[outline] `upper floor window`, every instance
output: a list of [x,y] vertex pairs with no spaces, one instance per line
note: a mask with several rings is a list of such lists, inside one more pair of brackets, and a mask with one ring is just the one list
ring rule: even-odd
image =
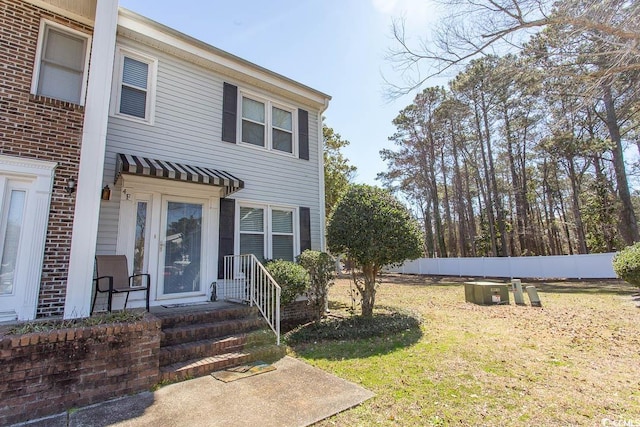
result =
[[73,103],[83,105],[86,88],[90,42],[90,37],[86,34],[43,19],[41,23],[37,50],[37,54],[32,85],[32,93]]
[[242,142],[277,151],[294,154],[294,116],[297,110],[267,100],[242,94],[240,109],[241,120],[240,133]]
[[155,103],[155,85],[157,70],[157,59],[121,48],[118,48],[115,64],[116,69],[114,75],[114,88],[112,110],[112,114],[136,120],[152,123]]
[[309,160],[310,149],[309,144],[309,112],[298,107],[298,109],[251,94],[230,83],[224,82],[223,87],[222,120],[221,140],[232,143],[244,143],[270,150],[289,154],[305,160]]

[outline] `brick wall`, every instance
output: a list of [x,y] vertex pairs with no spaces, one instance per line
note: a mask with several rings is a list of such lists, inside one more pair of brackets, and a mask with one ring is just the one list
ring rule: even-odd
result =
[[41,18],[45,18],[91,35],[91,28],[17,0],[0,0],[0,154],[57,162],[47,234],[37,315],[41,317],[61,314],[64,307],[67,274],[75,198],[67,194],[64,189],[70,176],[77,180],[84,113],[83,106],[32,95],[30,91]]
[[160,320],[148,314],[143,320],[134,323],[110,324],[72,329],[63,329],[39,333],[0,336],[0,405],[0,425],[7,425],[63,412],[69,408],[84,406],[117,397],[146,390],[158,382],[159,374]]
[[284,332],[292,329],[306,322],[313,320],[313,307],[309,305],[306,299],[305,300],[295,301],[281,308],[281,330]]

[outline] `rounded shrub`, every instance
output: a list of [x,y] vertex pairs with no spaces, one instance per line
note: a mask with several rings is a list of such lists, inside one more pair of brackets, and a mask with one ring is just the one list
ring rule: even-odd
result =
[[621,279],[633,285],[640,287],[640,241],[619,251],[613,258],[613,268],[617,276]]
[[302,266],[290,261],[278,260],[274,260],[264,264],[267,270],[282,289],[281,296],[281,305],[285,306],[294,301],[300,295],[305,293],[310,284],[309,276],[306,270]]

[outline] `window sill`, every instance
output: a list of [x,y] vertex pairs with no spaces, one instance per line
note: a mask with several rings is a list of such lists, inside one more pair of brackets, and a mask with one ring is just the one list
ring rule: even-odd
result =
[[258,150],[262,152],[273,153],[273,154],[290,158],[298,158],[297,153],[291,153],[273,149],[265,148],[264,146],[260,146],[253,144],[240,141],[237,145],[244,147],[248,147],[250,149]]
[[145,119],[133,116],[117,113],[113,113],[115,114],[110,114],[111,117],[125,120],[146,125],[153,126],[153,123],[154,124],[152,119]]
[[29,97],[29,101],[39,104],[51,106],[66,110],[80,112],[84,112],[85,109],[83,105],[76,104],[71,102],[48,97],[40,95],[30,94]]

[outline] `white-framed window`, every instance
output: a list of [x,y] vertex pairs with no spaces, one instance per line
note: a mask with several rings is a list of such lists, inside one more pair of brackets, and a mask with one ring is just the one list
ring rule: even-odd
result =
[[298,227],[294,220],[296,208],[244,203],[239,203],[237,227],[239,237],[237,250],[238,254],[254,254],[259,260],[270,259],[281,259],[293,261],[298,249],[296,236]]
[[240,118],[238,131],[240,142],[267,149],[292,155],[296,154],[296,127],[297,110],[292,107],[241,91],[238,109],[238,114]]
[[91,39],[89,35],[53,22],[44,19],[41,21],[31,90],[33,94],[57,99],[80,105],[84,104],[86,88]]
[[152,124],[155,110],[155,91],[158,59],[118,46],[114,66],[114,85],[112,93],[112,115]]

